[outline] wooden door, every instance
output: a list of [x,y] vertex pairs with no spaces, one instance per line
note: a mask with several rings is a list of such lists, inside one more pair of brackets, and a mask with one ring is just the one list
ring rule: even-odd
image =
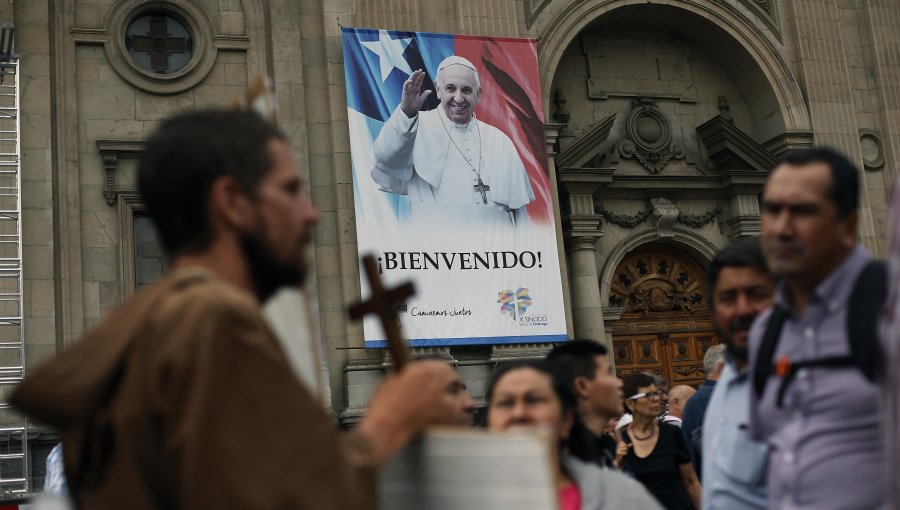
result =
[[611,283],[609,306],[623,309],[619,320],[612,325],[614,357],[619,378],[638,372],[648,372],[661,375],[667,379],[670,385],[685,384],[697,386],[706,378],[702,362],[706,349],[720,342],[714,330],[706,301],[706,274],[699,264],[684,252],[664,245],[650,245],[636,250],[625,257],[617,269]]

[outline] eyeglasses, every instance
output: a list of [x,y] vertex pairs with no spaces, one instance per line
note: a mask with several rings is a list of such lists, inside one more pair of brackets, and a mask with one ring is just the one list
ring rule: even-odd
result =
[[649,399],[657,398],[661,398],[661,396],[665,393],[661,390],[656,390],[656,391],[640,393],[627,398],[630,400],[637,400],[645,397]]

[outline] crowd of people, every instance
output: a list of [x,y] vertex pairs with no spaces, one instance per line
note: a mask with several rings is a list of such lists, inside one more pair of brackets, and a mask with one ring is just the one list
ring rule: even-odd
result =
[[[318,215],[307,199],[283,134],[255,114],[214,109],[183,114],[164,122],[149,143],[137,179],[143,198],[172,262],[169,274],[134,297],[73,347],[32,374],[11,396],[14,406],[60,431],[68,492],[79,508],[179,508],[326,509],[369,508],[379,468],[421,431],[432,425],[472,426],[476,404],[456,370],[440,359],[417,360],[386,378],[369,403],[367,415],[351,433],[339,433],[323,409],[296,378],[260,312],[260,304],[282,286],[302,284],[306,271],[302,262]],[[656,374],[636,373],[619,380],[604,345],[581,339],[557,345],[545,359],[502,364],[495,371],[485,397],[487,429],[495,431],[538,426],[550,431],[558,447],[554,470],[560,510],[633,509],[776,509],[857,510],[887,508],[886,458],[881,401],[885,365],[877,328],[888,281],[882,264],[873,261],[857,240],[860,173],[847,158],[832,150],[819,148],[790,152],[772,171],[762,196],[762,237],[735,241],[717,254],[707,270],[710,310],[722,347],[709,348],[704,359],[707,379],[699,389],[669,385]],[[246,440],[261,422],[266,429]]]

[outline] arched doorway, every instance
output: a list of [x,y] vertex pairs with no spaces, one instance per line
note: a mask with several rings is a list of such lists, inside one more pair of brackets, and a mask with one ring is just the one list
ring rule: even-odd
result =
[[698,385],[704,380],[703,356],[709,347],[719,343],[707,305],[706,273],[699,263],[685,252],[671,246],[653,243],[641,246],[628,254],[617,267],[610,285],[609,304],[624,310],[619,319],[612,324],[613,353],[619,378],[638,372],[650,372],[664,376],[671,386],[679,384]]

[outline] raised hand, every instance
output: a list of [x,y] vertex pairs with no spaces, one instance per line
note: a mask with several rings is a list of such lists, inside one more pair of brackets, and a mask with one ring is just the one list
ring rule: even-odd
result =
[[407,117],[412,118],[417,115],[422,105],[432,91],[430,90],[421,91],[425,76],[425,72],[420,69],[413,72],[411,76],[403,83],[402,95],[401,99],[400,108]]

